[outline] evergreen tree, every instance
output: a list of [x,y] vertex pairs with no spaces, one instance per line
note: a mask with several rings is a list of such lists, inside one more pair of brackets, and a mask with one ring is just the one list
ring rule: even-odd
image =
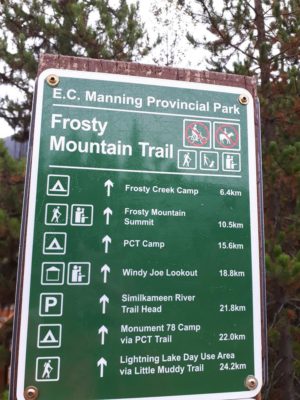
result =
[[[299,94],[300,90],[299,56],[300,42],[300,0],[223,0],[222,4],[213,0],[191,0],[184,2],[187,13],[200,24],[205,23],[210,35],[199,43],[190,32],[189,39],[194,46],[204,46],[210,53],[209,64],[213,70],[225,72],[257,76],[259,85],[259,94],[261,105],[263,156],[265,223],[266,232],[268,308],[270,356],[270,380],[265,392],[265,399],[284,400],[295,400],[300,391],[300,354],[299,339],[300,335],[299,320],[300,284],[299,219],[300,199],[300,120],[299,116],[300,102]],[[195,12],[195,7],[200,7],[200,12]]]
[[153,0],[151,4],[151,11],[158,24],[153,27],[153,31],[158,33],[158,45],[152,57],[154,62],[159,65],[171,66],[179,63],[185,58],[185,49],[187,42],[183,32],[187,32],[187,19],[182,12],[182,6],[172,0],[160,0],[159,2]]
[[[23,193],[25,166],[24,160],[16,160],[10,156],[3,142],[0,139],[0,307],[1,311],[12,306],[15,299],[15,292],[17,268],[21,212]],[[12,328],[12,319],[10,321],[0,325],[0,398],[2,390],[6,384],[6,379],[8,375],[8,369],[10,361],[10,351]]]
[[11,157],[4,145],[3,141],[0,141],[0,307],[13,304],[15,295],[16,275],[18,255],[19,234],[20,230],[21,211],[23,192],[25,165],[24,160],[16,160]]
[[74,56],[85,56],[98,59],[99,58],[128,61],[137,59],[148,52],[148,49],[143,28],[138,16],[138,7],[133,5],[129,6],[125,0],[119,0],[118,6],[112,7],[109,0],[24,0],[19,2],[12,0],[0,1],[0,25],[2,29],[0,36],[0,57],[2,64],[0,71],[0,84],[8,86],[14,97],[8,95],[0,100],[0,117],[4,118],[15,131],[17,140],[27,140],[29,133],[30,114],[32,103],[33,80],[36,76],[39,56],[43,53],[47,53]]

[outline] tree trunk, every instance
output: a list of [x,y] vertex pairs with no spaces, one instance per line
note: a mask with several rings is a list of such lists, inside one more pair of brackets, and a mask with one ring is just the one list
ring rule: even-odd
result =
[[254,22],[256,26],[257,30],[257,48],[259,52],[259,64],[261,72],[261,82],[262,90],[265,86],[269,86],[270,80],[270,72],[271,72],[269,55],[270,51],[267,48],[267,42],[265,26],[264,13],[261,0],[255,0],[255,14],[256,14]]
[[282,390],[282,400],[296,400],[294,382],[293,352],[292,344],[293,342],[291,335],[290,328],[290,324],[287,316],[284,317],[282,322],[282,326],[280,330],[280,340],[279,359],[283,360],[280,368],[282,375],[280,382],[280,386]]

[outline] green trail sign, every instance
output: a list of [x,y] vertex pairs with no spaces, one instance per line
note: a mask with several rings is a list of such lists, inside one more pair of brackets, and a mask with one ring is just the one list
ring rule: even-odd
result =
[[245,88],[111,74],[48,69],[38,76],[25,232],[25,244],[21,264],[19,319],[15,345],[15,374],[13,398],[50,400],[141,399],[147,398],[224,399],[254,398],[260,391],[262,384],[262,363],[259,217],[257,179],[257,149],[254,124],[254,99]]

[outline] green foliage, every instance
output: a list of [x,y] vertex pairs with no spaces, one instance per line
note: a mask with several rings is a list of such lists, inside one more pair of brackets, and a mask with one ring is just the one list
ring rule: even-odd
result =
[[4,84],[18,91],[18,101],[13,100],[8,96],[4,96],[0,101],[0,118],[4,117],[17,134],[16,140],[27,140],[29,133],[30,114],[32,101],[33,82],[37,73],[38,59],[42,53],[60,54],[74,56],[85,56],[97,59],[99,58],[128,61],[132,59],[136,60],[149,51],[143,28],[138,16],[138,8],[133,5],[129,6],[125,0],[120,0],[118,6],[112,7],[109,0],[53,0],[49,1],[25,0],[18,2],[11,0],[0,2],[0,55],[3,65],[0,72],[0,84]]
[[8,362],[10,357],[10,353],[9,350],[2,345],[0,345],[0,368],[3,368]]
[[9,155],[2,141],[0,141],[0,306],[13,304],[15,289],[18,252],[21,212],[23,192],[24,176],[25,165],[23,160],[15,160]]
[[275,245],[266,258],[267,277],[268,291],[267,296],[269,323],[268,333],[269,347],[269,358],[271,367],[270,380],[268,387],[266,389],[266,398],[275,399],[282,399],[286,398],[286,394],[285,385],[289,386],[289,390],[293,392],[298,390],[298,381],[300,374],[300,367],[299,363],[300,355],[300,348],[299,344],[300,334],[300,329],[298,323],[299,319],[300,265],[300,260],[299,253],[295,258],[283,252],[280,245]]
[[[11,157],[4,145],[3,141],[0,140],[0,306],[2,310],[5,306],[9,307],[14,303],[18,257],[19,238],[21,214],[24,180],[25,164],[24,160],[16,160]],[[9,321],[0,327],[0,368],[6,372],[10,362],[10,344],[12,332],[12,321]],[[3,398],[7,398],[4,392]]]
[[[6,391],[2,393],[2,397],[1,398],[0,396],[1,400],[8,400],[9,398],[9,393],[10,392]],[[1,393],[0,395],[1,397]]]

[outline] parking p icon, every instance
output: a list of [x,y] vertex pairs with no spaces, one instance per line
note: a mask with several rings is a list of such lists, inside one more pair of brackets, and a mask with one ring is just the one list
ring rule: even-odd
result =
[[63,294],[61,293],[42,293],[40,296],[40,302],[39,315],[42,316],[60,316],[62,315],[63,307]]

